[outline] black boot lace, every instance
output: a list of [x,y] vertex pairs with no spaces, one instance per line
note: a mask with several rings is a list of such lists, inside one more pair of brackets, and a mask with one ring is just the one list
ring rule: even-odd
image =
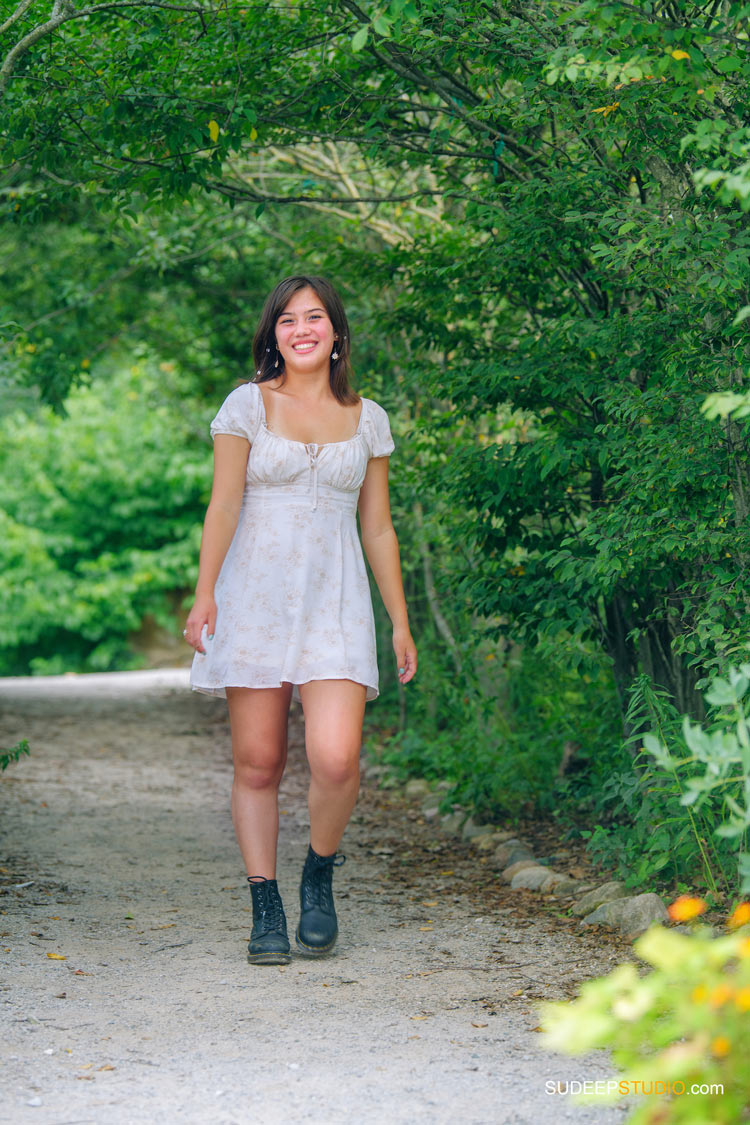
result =
[[253,902],[255,917],[255,927],[259,933],[277,932],[286,933],[286,920],[281,898],[276,887],[266,878],[257,876],[247,877],[253,893]]
[[347,858],[343,855],[336,854],[328,857],[320,857],[316,855],[309,857],[305,865],[302,882],[302,909],[307,910],[313,908],[317,908],[328,914],[334,913],[334,904],[332,888],[332,868],[341,866]]

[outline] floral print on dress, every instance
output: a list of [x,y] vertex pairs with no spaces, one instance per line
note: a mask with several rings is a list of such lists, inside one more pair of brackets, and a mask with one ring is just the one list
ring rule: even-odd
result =
[[203,633],[204,654],[195,654],[190,681],[194,690],[224,697],[226,686],[277,687],[289,681],[298,699],[297,685],[314,680],[347,678],[366,686],[368,701],[379,694],[374,619],[369,584],[356,524],[357,501],[370,458],[390,455],[394,448],[386,411],[372,400],[362,398],[358,428],[352,439],[315,446],[285,438],[268,429],[259,385],[248,382],[228,395],[210,426],[212,437],[219,433],[245,437],[251,445],[239,522],[216,583],[217,621],[212,641]]

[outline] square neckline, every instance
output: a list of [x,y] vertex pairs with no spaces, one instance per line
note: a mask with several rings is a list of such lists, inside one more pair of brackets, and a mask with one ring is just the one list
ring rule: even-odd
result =
[[313,448],[320,450],[329,446],[337,446],[347,444],[359,438],[361,434],[366,399],[360,395],[361,408],[357,426],[354,434],[349,438],[336,441],[323,443],[305,442],[282,435],[271,429],[268,425],[264,399],[259,384],[254,382],[250,385],[256,386],[259,397],[262,415],[261,422],[263,429],[268,433],[280,440],[293,444],[302,446],[306,449]]

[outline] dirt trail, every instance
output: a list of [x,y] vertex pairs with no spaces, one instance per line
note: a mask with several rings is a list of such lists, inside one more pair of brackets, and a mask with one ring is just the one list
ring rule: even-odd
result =
[[[546,1082],[602,1078],[611,1073],[605,1056],[576,1060],[551,1055],[540,1047],[533,998],[569,995],[571,982],[612,968],[613,949],[552,919],[519,911],[495,889],[489,870],[481,898],[469,874],[477,865],[476,853],[423,824],[404,801],[367,783],[342,847],[348,862],[334,875],[341,932],[337,955],[320,962],[296,958],[286,967],[251,967],[244,960],[252,915],[228,808],[231,762],[225,704],[187,691],[187,672],[177,671],[0,681],[1,746],[28,737],[33,754],[8,770],[0,783],[3,831],[0,912],[0,950],[6,969],[0,993],[4,1058],[0,1083],[0,1121],[20,1125],[225,1125],[250,1123],[459,1123],[463,1125],[528,1125],[565,1120],[606,1125],[624,1120],[622,1110],[579,1107],[546,1092]],[[298,878],[307,843],[306,780],[302,720],[295,715],[283,793],[279,880],[291,927],[296,924]]]

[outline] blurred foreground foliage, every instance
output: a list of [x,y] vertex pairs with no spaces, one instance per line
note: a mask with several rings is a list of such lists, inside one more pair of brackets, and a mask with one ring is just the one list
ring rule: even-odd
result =
[[[728,921],[735,932],[714,938],[710,928],[698,926],[690,933],[675,933],[656,925],[634,943],[635,954],[649,967],[642,973],[633,963],[621,964],[606,977],[584,983],[575,1001],[542,1006],[542,1027],[545,1045],[558,1052],[579,1056],[595,1048],[608,1048],[618,1071],[589,1096],[575,1098],[576,1102],[618,1103],[624,1098],[631,1109],[627,1119],[633,1125],[733,1125],[746,1119],[750,1087],[750,1054],[746,1030],[750,999],[750,903],[738,905]],[[674,919],[695,917],[705,905],[698,899],[678,900],[671,907]]]

